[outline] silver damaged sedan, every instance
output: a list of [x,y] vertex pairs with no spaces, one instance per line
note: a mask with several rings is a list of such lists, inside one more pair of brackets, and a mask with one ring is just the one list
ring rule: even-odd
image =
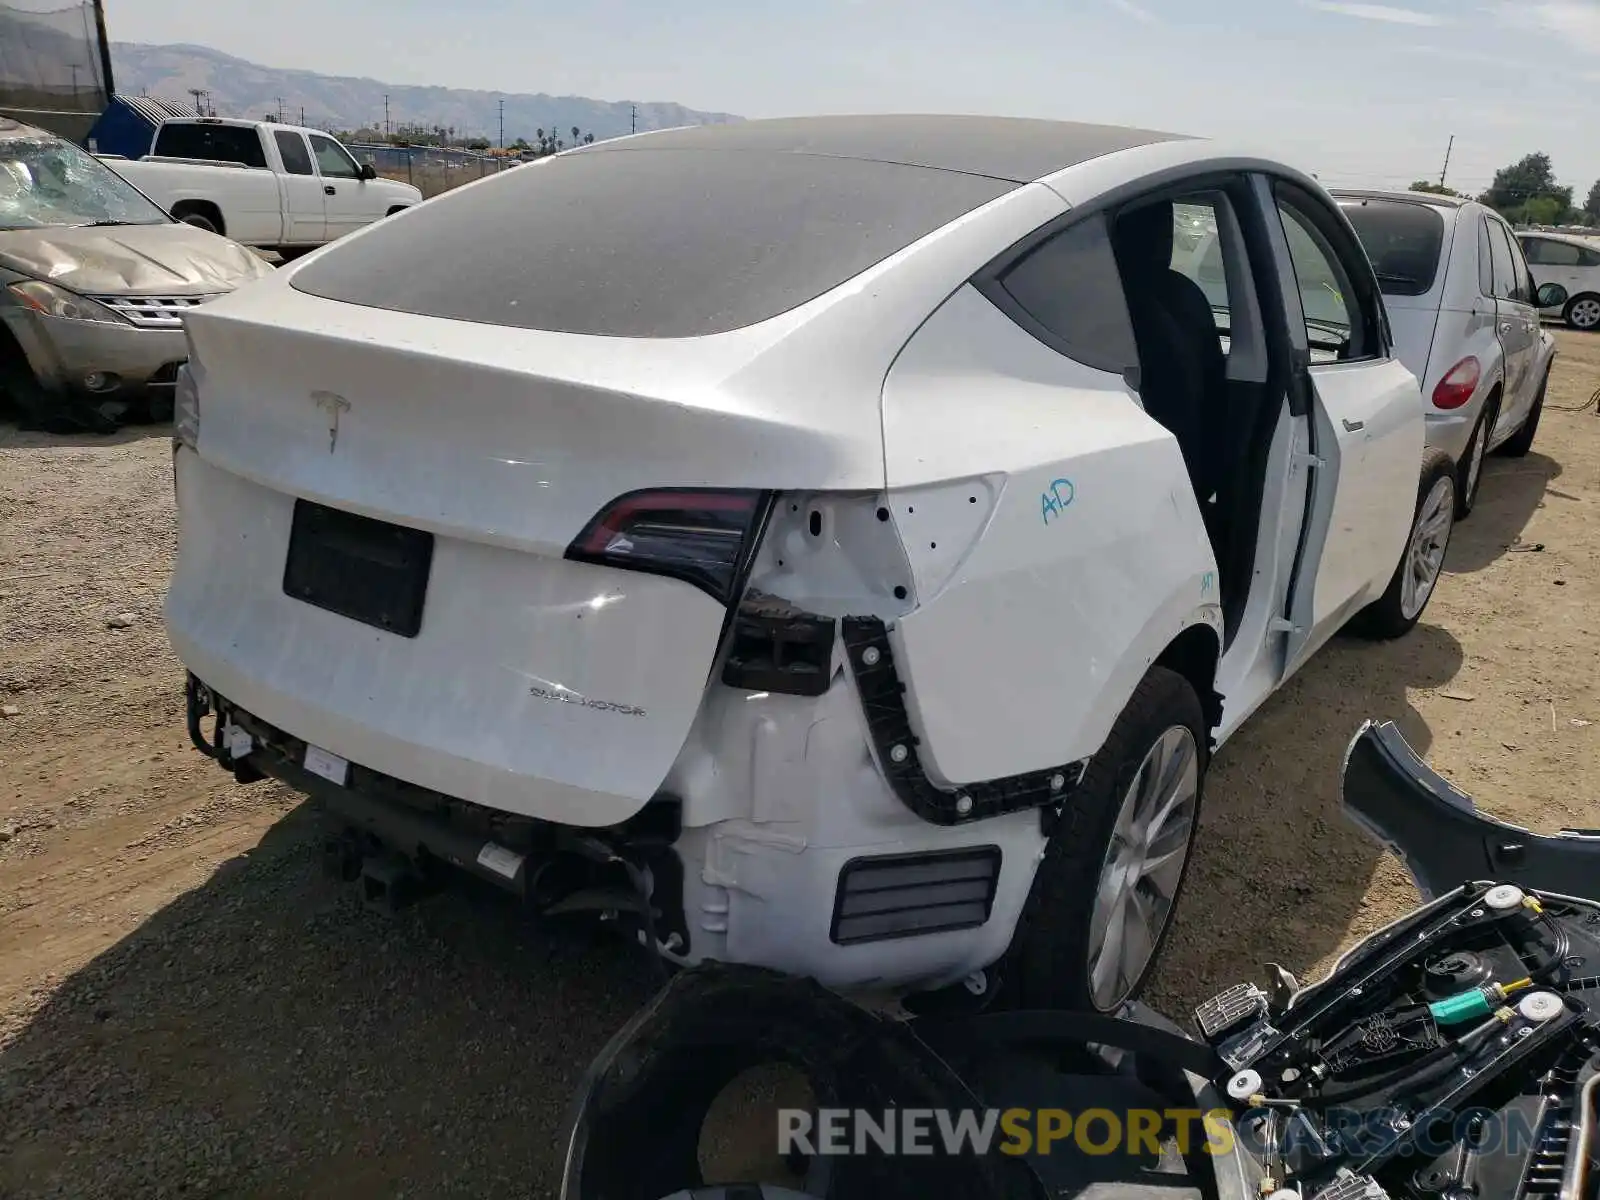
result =
[[0,386],[27,426],[108,431],[127,417],[165,418],[170,412],[173,381],[186,352],[182,315],[191,308],[274,270],[250,250],[223,237],[178,222],[86,151],[45,131],[0,118]]

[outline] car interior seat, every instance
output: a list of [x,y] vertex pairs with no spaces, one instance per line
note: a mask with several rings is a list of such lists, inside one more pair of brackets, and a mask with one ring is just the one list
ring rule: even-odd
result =
[[1125,290],[1140,361],[1140,397],[1149,415],[1174,434],[1204,513],[1226,475],[1222,451],[1226,443],[1227,411],[1226,362],[1210,300],[1196,282],[1172,268],[1174,213],[1172,202],[1159,202],[1125,212],[1116,219],[1113,235],[1114,249]]

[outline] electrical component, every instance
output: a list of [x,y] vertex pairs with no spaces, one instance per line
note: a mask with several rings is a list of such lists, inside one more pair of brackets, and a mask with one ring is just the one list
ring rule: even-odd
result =
[[[1506,985],[1491,984],[1439,1000],[1428,1005],[1429,1012],[1440,1025],[1451,1025],[1491,1015],[1502,1003],[1509,993],[1531,986],[1531,979],[1525,978]],[[1520,897],[1515,903],[1521,904]]]

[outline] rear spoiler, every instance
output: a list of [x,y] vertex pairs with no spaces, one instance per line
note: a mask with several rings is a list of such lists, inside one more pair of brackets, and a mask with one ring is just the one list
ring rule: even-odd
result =
[[1366,721],[1349,744],[1342,772],[1341,803],[1347,817],[1404,863],[1425,900],[1430,902],[1470,881],[1485,879],[1517,884],[1531,890],[1600,900],[1600,830],[1562,829],[1552,836],[1540,835],[1479,812],[1471,798],[1428,767],[1404,739],[1394,722]]

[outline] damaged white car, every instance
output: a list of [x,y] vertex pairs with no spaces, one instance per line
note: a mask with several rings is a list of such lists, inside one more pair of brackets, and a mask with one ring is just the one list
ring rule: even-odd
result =
[[[447,194],[190,315],[175,446],[181,541],[166,619],[188,679],[193,740],[243,779],[270,773],[318,798],[335,821],[329,863],[384,902],[452,863],[553,912],[587,905],[616,912],[667,958],[761,964],[844,988],[1002,990],[1018,1003],[1113,1009],[1140,987],[1167,928],[1186,868],[1209,754],[1341,626],[1396,637],[1416,623],[1438,579],[1455,501],[1451,462],[1425,450],[1419,382],[1394,356],[1373,270],[1339,207],[1309,176],[1193,138],[1042,120],[894,117],[765,121],[656,133],[589,146]],[[1202,226],[1219,231],[1223,270],[1204,289],[1180,271]]]

